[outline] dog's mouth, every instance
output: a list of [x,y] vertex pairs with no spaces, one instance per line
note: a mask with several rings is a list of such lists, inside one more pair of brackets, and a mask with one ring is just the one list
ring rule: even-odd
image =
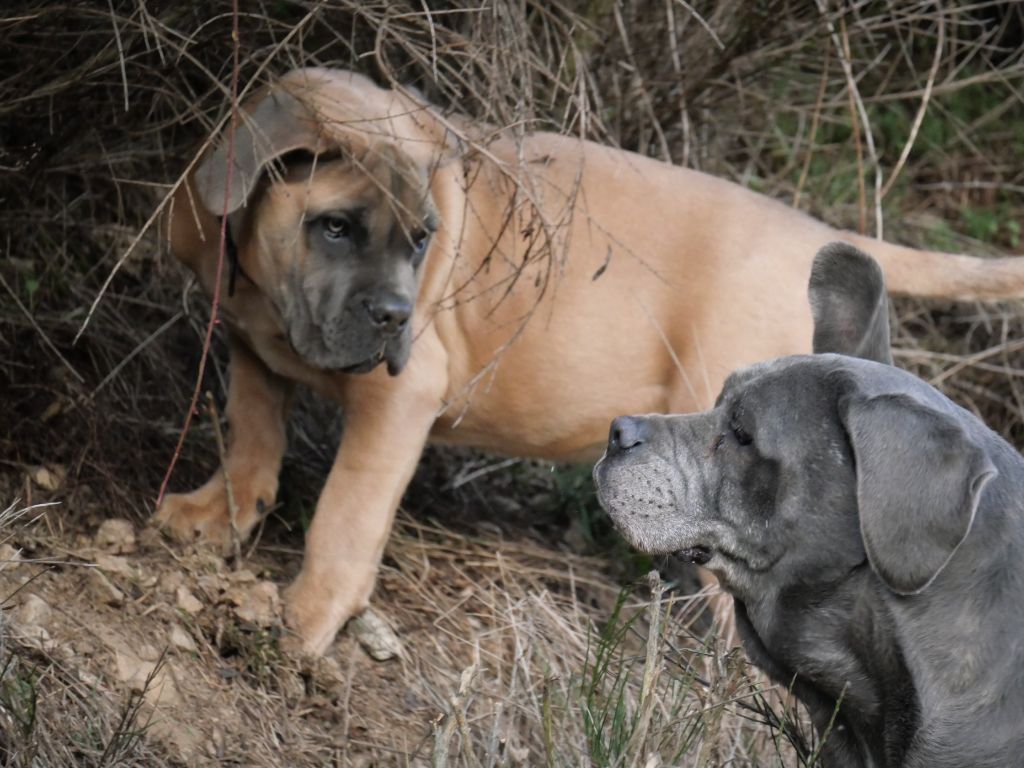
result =
[[368,373],[379,365],[384,359],[383,353],[377,353],[369,358],[361,362],[351,365],[338,368],[336,370],[341,373],[348,374],[355,374]]
[[392,376],[398,375],[403,369],[408,358],[408,350],[403,348],[401,344],[393,344],[387,343],[371,356],[361,362],[335,369],[344,374],[360,374],[367,373],[379,366],[382,362],[386,362],[388,374]]
[[292,351],[305,362],[325,372],[347,374],[364,374],[370,372],[386,361],[389,375],[394,376],[401,372],[409,356],[408,345],[401,343],[401,339],[388,339],[381,342],[376,350],[357,362],[351,363],[337,359],[342,356],[330,350],[326,343],[320,340],[304,343],[295,340],[291,333],[283,337]]
[[674,557],[678,558],[686,562],[698,565],[704,565],[709,562],[712,557],[712,553],[709,548],[702,546],[695,546],[679,550],[674,553]]

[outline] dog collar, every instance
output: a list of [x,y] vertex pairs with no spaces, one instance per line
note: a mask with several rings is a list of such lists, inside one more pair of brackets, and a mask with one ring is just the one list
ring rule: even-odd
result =
[[250,282],[253,282],[240,263],[237,245],[233,235],[231,223],[229,218],[228,225],[225,229],[225,254],[228,265],[228,297],[231,298],[234,296],[237,278],[239,274]]

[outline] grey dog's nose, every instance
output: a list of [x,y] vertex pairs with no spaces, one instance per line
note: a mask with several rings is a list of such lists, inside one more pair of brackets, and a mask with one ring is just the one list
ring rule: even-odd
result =
[[363,304],[375,328],[385,335],[395,335],[404,328],[412,313],[412,305],[409,300],[396,294],[388,292],[379,295],[371,299],[364,299]]
[[648,423],[645,419],[629,416],[622,416],[614,419],[611,424],[607,451],[609,455],[627,451],[643,443],[646,439]]

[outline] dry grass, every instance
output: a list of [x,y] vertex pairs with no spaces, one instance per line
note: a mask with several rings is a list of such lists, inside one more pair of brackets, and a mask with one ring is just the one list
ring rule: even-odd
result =
[[[1019,252],[1024,190],[1022,6],[1009,2],[854,2],[608,0],[418,3],[417,2],[242,2],[240,81],[245,89],[291,67],[313,63],[359,69],[385,82],[415,85],[448,113],[517,132],[544,129],[584,136],[731,178],[839,224],[916,244],[977,253]],[[430,451],[404,503],[409,512],[389,548],[377,601],[407,641],[402,663],[373,666],[344,638],[328,671],[293,670],[275,652],[273,634],[245,626],[219,599],[215,583],[205,609],[187,623],[198,651],[172,657],[185,700],[217,708],[195,746],[195,762],[431,764],[500,765],[640,765],[655,751],[667,764],[799,764],[798,749],[775,745],[765,711],[744,666],[689,630],[679,609],[661,621],[661,649],[648,661],[643,641],[653,620],[641,587],[616,610],[620,588],[645,571],[605,537],[588,487],[573,470],[495,463],[473,454]],[[62,502],[12,540],[34,558],[91,563],[88,534],[109,516],[146,519],[186,408],[206,316],[205,300],[159,248],[154,213],[229,106],[231,4],[118,1],[73,3],[20,0],[0,13],[0,248],[0,499]],[[187,749],[132,711],[146,693],[117,684],[107,644],[67,655],[11,632],[0,656],[0,717],[36,712],[28,728],[3,728],[0,751],[6,765],[177,765]],[[1024,445],[1022,327],[1020,308],[900,301],[896,306],[898,360],[969,407],[1018,445]],[[15,595],[33,565],[4,574],[13,606],[30,590],[85,613],[50,628],[72,644],[109,627],[160,648],[174,620],[174,598],[142,575],[183,573],[197,591],[210,563],[152,543],[130,557],[138,576],[109,575],[130,598],[122,609],[99,608],[82,588],[81,565],[52,567]],[[254,573],[284,584],[298,563],[296,521],[309,508],[336,440],[323,404],[308,402],[294,428],[282,506],[249,563]],[[189,436],[173,485],[194,486],[217,460],[210,421],[201,418]],[[203,386],[223,392],[219,348]],[[32,481],[46,467],[53,482]]]
[[[403,658],[383,664],[371,662],[352,638],[344,635],[328,657],[311,666],[298,666],[277,649],[279,618],[264,624],[241,610],[237,590],[285,580],[293,569],[286,540],[269,539],[235,572],[209,554],[168,548],[155,536],[143,536],[132,551],[113,556],[98,539],[52,536],[43,523],[19,530],[15,538],[26,560],[0,570],[0,591],[9,610],[0,670],[0,716],[6,724],[0,747],[6,765],[201,765],[221,761],[254,766],[342,764],[379,765],[644,765],[656,755],[666,764],[763,764],[775,754],[789,765],[801,764],[791,740],[806,754],[809,740],[786,710],[765,700],[762,683],[733,652],[691,631],[694,598],[662,598],[659,586],[651,599],[621,591],[609,580],[604,562],[497,532],[465,534],[405,517],[388,549],[376,601],[406,643]],[[42,619],[26,616],[28,591],[46,606]],[[199,597],[202,606],[185,609],[180,590]],[[39,557],[60,552],[63,557],[57,569]],[[173,632],[185,632],[191,648],[175,642]]]

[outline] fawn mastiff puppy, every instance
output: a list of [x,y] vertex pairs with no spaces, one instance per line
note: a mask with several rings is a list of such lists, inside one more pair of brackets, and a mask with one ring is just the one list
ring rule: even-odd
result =
[[969,413],[914,376],[891,366],[886,299],[878,265],[848,245],[825,248],[815,262],[810,291],[815,314],[814,351],[856,354],[865,360],[833,354],[788,357],[754,365],[729,376],[712,411],[688,416],[622,417],[613,422],[607,453],[594,472],[601,501],[627,539],[646,552],[673,553],[711,569],[734,599],[739,634],[752,661],[805,702],[820,733],[827,734],[822,754],[825,765],[930,768],[1024,766],[1024,463],[1017,451]]
[[[506,454],[579,461],[597,456],[611,416],[627,411],[694,411],[708,406],[728,371],[757,360],[807,350],[812,321],[803,294],[812,253],[834,238],[867,243],[734,184],[615,149],[552,134],[533,134],[519,144],[502,135],[463,151],[451,123],[410,95],[381,88],[352,72],[305,68],[291,72],[248,102],[236,136],[233,162],[226,142],[207,153],[174,200],[168,227],[171,248],[212,293],[218,257],[220,217],[227,215],[236,269],[221,294],[231,353],[227,416],[230,428],[227,464],[238,508],[237,527],[246,536],[276,497],[292,385],[303,382],[338,403],[344,412],[344,438],[315,510],[300,574],[286,595],[286,618],[308,651],[323,652],[345,620],[366,606],[397,505],[427,441],[468,445]],[[1024,260],[973,260],[872,242],[894,291],[918,295],[992,298],[1024,295]],[[224,479],[219,473],[194,493],[166,497],[155,519],[174,536],[225,544],[230,534]]]

